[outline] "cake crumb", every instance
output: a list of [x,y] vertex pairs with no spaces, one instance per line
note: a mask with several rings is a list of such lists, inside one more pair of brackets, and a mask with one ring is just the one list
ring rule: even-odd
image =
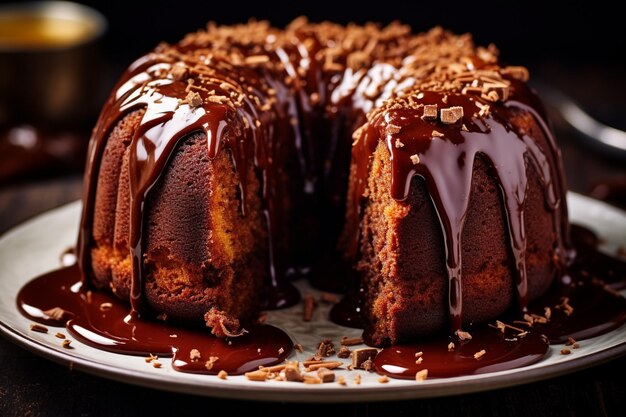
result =
[[337,379],[337,383],[342,386],[347,386],[346,381],[344,376],[338,376]]
[[145,358],[144,359],[146,363],[149,363],[153,361],[158,360],[158,356],[150,354],[149,355],[149,356]]
[[385,375],[384,375],[380,377],[379,376],[378,381],[380,383],[387,383],[389,382],[389,378]]
[[211,370],[212,370],[214,365],[219,359],[219,357],[215,356],[210,356],[208,360],[205,362],[205,368],[210,371]]
[[472,338],[471,334],[468,332],[460,330],[458,330],[455,332],[460,341],[471,340]]
[[113,307],[112,303],[108,302],[104,303],[101,303],[99,307],[100,311],[104,311],[102,312],[109,311]]
[[444,137],[444,134],[443,133],[436,130],[433,130],[431,134],[432,137]]
[[452,342],[450,342],[447,347],[448,351],[449,352],[454,351],[455,347],[455,344]]
[[217,375],[218,378],[226,381],[228,374],[226,371],[222,370],[220,370]]
[[281,355],[284,353],[284,348],[282,347],[281,346],[278,350],[278,354]]
[[485,351],[484,349],[479,351],[474,354],[474,358],[478,360],[479,359],[481,359],[486,353],[486,349]]
[[567,355],[571,354],[571,350],[566,348],[562,349],[561,348],[560,354],[563,355]]
[[419,371],[418,371],[415,376],[415,380],[420,382],[426,380],[428,376],[428,369],[423,369]]
[[206,326],[212,328],[211,333],[219,338],[232,337],[240,337],[248,331],[241,327],[238,319],[214,307],[212,307],[204,316]]
[[420,364],[423,362],[423,357],[418,357],[415,362],[415,363],[419,365]]
[[397,148],[401,148],[405,146],[401,141],[400,139],[396,139],[395,143],[395,147]]
[[335,373],[327,368],[323,367],[317,370],[317,374],[322,383],[327,383],[334,382],[335,380]]
[[361,375],[359,374],[357,374],[354,379],[354,381],[356,385],[360,385],[361,381]]
[[190,360],[193,362],[197,362],[200,358],[201,360],[201,355],[198,349],[191,349],[190,354]]
[[61,346],[66,349],[71,349],[71,340],[66,339],[62,341]]
[[65,335],[62,333],[58,332],[55,334],[55,338],[56,337],[60,339],[65,339]]
[[410,156],[411,161],[413,164],[414,165],[418,165],[420,163],[420,159],[418,155],[419,154],[414,154]]
[[152,366],[155,368],[161,368],[162,364],[159,362],[155,360],[156,361],[152,361]]
[[303,348],[301,344],[300,343],[296,343],[295,345],[294,343],[294,348],[297,352],[301,353],[303,352]]

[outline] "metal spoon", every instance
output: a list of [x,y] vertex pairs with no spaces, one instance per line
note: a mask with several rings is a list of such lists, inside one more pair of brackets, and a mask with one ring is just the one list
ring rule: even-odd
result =
[[613,156],[626,157],[626,132],[616,128],[607,125],[597,120],[586,112],[576,101],[560,91],[554,88],[541,83],[533,84],[540,93],[540,95],[546,104],[556,110],[569,127],[573,129],[581,137],[598,149]]

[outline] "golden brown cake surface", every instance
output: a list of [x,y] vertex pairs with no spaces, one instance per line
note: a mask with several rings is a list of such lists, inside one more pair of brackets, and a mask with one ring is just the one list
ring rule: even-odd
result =
[[230,27],[209,26],[174,45],[161,45],[129,67],[104,108],[90,144],[79,249],[80,265],[86,280],[131,301],[133,309],[184,322],[204,322],[215,328],[215,317],[248,320],[261,306],[262,297],[271,299],[276,306],[295,302],[285,275],[316,263],[324,249],[335,248],[341,232],[340,252],[357,265],[365,289],[366,331],[374,344],[406,340],[451,326],[456,331],[465,323],[492,319],[515,305],[522,308],[550,285],[564,259],[567,218],[559,156],[537,99],[525,84],[528,74],[524,68],[499,66],[496,49],[475,47],[469,35],[456,36],[438,28],[417,36],[406,26],[311,24],[299,18],[283,31],[262,22]]

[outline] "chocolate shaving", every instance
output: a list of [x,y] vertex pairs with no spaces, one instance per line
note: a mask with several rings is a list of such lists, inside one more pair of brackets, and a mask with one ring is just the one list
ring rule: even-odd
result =
[[310,295],[306,295],[303,299],[303,320],[309,322],[307,321],[311,321],[316,305],[315,300],[313,296],[309,294]]
[[351,354],[351,350],[346,346],[342,345],[340,348],[339,352],[337,353],[337,357],[342,358],[349,358]]
[[472,338],[471,334],[468,332],[460,330],[457,330],[455,333],[458,338],[460,341],[471,340]]
[[345,336],[341,338],[340,343],[341,345],[348,346],[352,346],[361,344],[364,342],[362,338],[349,338]]
[[441,109],[440,116],[441,121],[445,124],[454,124],[461,120],[463,116],[463,107],[459,106],[452,106],[454,107],[445,108]]
[[39,324],[31,324],[30,326],[30,330],[36,332],[44,333],[48,333],[48,328]]
[[335,373],[332,371],[324,367],[317,369],[317,375],[321,381],[323,383],[327,383],[334,382],[335,380]]
[[203,102],[202,98],[199,93],[190,91],[187,95],[184,101],[188,104],[193,108],[201,106]]
[[418,371],[415,376],[415,380],[419,382],[426,380],[428,376],[428,369],[425,369]]
[[336,353],[335,352],[335,351],[333,342],[329,339],[324,339],[319,343],[317,351],[317,356],[322,357],[328,357]]
[[210,371],[211,370],[213,369],[214,365],[219,359],[219,357],[215,356],[211,356],[208,358],[210,359],[205,362],[205,368]]
[[437,118],[437,105],[435,104],[431,104],[427,105],[424,105],[422,119],[425,120],[436,120]]
[[484,349],[479,351],[474,354],[474,358],[478,360],[482,358],[486,353],[486,349],[485,351]]
[[202,358],[199,350],[197,349],[191,349],[190,354],[190,360],[193,362],[195,362]]
[[375,348],[367,347],[369,348],[365,348],[357,349],[352,352],[352,367],[355,369],[364,369],[365,364],[368,360],[370,365],[377,355],[379,351]]
[[285,378],[287,381],[296,382],[302,382],[304,378],[303,377],[297,365],[292,364],[287,366],[284,370],[284,374]]

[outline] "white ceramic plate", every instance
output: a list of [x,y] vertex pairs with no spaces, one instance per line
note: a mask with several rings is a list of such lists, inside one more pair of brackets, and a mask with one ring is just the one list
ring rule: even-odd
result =
[[[403,380],[392,380],[384,385],[378,382],[378,375],[357,371],[341,371],[346,377],[349,386],[341,386],[335,383],[316,385],[274,381],[252,382],[241,376],[229,376],[226,381],[213,376],[180,373],[173,370],[169,360],[163,360],[163,369],[154,369],[141,358],[105,352],[74,341],[72,350],[63,349],[54,334],[57,330],[53,328],[46,334],[29,331],[30,322],[19,313],[16,307],[15,297],[22,285],[37,275],[59,267],[59,254],[75,243],[80,212],[80,202],[75,202],[39,216],[16,228],[0,238],[0,331],[21,346],[56,362],[70,364],[76,369],[120,381],[161,389],[202,395],[244,399],[318,402],[367,401],[431,397],[481,391],[517,385],[552,377],[594,365],[626,353],[626,325],[602,336],[586,340],[570,355],[559,355],[562,345],[552,345],[546,357],[536,364],[518,369],[473,376],[428,380],[421,383]],[[612,254],[619,245],[626,247],[626,213],[592,199],[570,193],[568,197],[571,221],[591,227],[607,242],[603,248]],[[310,349],[315,349],[320,340],[327,337],[337,341],[343,336],[358,337],[361,331],[338,326],[326,320],[328,305],[317,308],[313,321],[306,323],[301,320],[301,305],[268,314],[268,322],[286,330],[295,341]],[[303,353],[294,355],[294,359],[303,360],[314,353],[307,350]],[[362,381],[360,385],[353,384],[355,372],[362,372]],[[299,284],[302,293],[317,293],[304,284]]]

